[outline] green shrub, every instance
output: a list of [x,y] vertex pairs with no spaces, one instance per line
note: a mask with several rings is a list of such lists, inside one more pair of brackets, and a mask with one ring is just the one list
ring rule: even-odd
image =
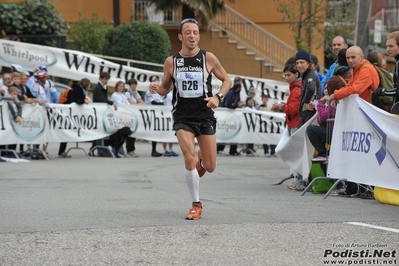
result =
[[93,13],[91,18],[86,18],[79,14],[79,21],[72,26],[68,33],[69,36],[72,41],[72,48],[84,52],[98,54],[102,53],[102,49],[104,42],[106,33],[113,27],[112,23],[108,22],[104,19],[100,20],[98,17],[97,13]]
[[[105,37],[105,42],[103,48],[103,54],[105,55],[131,59],[148,62],[163,64],[166,58],[170,55],[171,49],[171,44],[167,32],[158,24],[145,21],[135,21],[130,23],[121,25],[108,31]],[[162,71],[162,68],[145,65],[140,65],[138,67],[156,71]]]
[[55,10],[53,5],[43,0],[38,1],[30,1],[15,3],[16,2],[8,3],[0,3],[0,30],[3,35],[3,37],[11,35],[41,35],[37,37],[27,38],[21,38],[21,40],[32,43],[59,46],[58,40],[52,36],[57,35],[61,35],[69,28],[69,24],[63,20],[60,14]]

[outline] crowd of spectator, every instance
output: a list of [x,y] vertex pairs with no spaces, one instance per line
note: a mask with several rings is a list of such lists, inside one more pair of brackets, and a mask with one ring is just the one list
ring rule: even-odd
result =
[[[20,123],[22,119],[22,109],[23,104],[39,104],[37,105],[48,107],[50,103],[60,103],[58,100],[59,95],[55,87],[55,83],[49,78],[49,73],[47,67],[43,65],[39,66],[34,70],[32,75],[20,65],[12,64],[10,71],[3,74],[0,80],[0,99],[7,101],[8,107],[15,123]],[[115,90],[108,100],[108,82],[111,75],[107,72],[103,72],[99,74],[99,79],[93,90],[93,100],[88,96],[92,83],[89,79],[85,78],[78,81],[73,81],[66,101],[61,104],[69,104],[74,103],[78,104],[105,103],[111,106],[117,111],[119,106],[123,105],[146,104],[143,100],[137,88],[138,81],[133,78],[128,80],[126,84],[122,81],[118,81],[115,86]],[[14,157],[38,159],[53,158],[47,151],[48,143],[40,143],[32,145],[19,145],[19,152],[16,144],[10,145],[0,145],[1,152],[0,156],[9,157]],[[139,155],[135,153],[135,144],[136,138],[132,137],[127,137],[125,145],[125,150],[122,146],[118,151],[108,148],[107,139],[93,140],[89,155],[95,157],[114,157],[115,154],[125,157],[137,158]],[[159,153],[155,150],[156,142],[153,142],[151,155],[154,157],[166,156],[164,157],[179,156],[173,149],[173,143],[163,143],[164,153]],[[71,156],[66,153],[67,143],[61,141],[58,152],[58,158],[70,158]],[[160,104],[171,105],[171,95],[159,99]]]
[[[336,107],[340,100],[352,94],[357,94],[364,100],[371,103],[370,90],[374,91],[376,95],[389,95],[394,96],[392,112],[398,114],[398,100],[396,86],[392,89],[379,87],[381,78],[375,67],[383,69],[381,53],[372,50],[366,60],[361,48],[357,46],[348,47],[346,39],[341,36],[336,36],[332,41],[332,46],[336,59],[325,74],[320,73],[318,57],[303,50],[298,51],[295,56],[286,61],[283,73],[288,85],[286,92],[288,97],[286,101],[275,101],[270,103],[269,95],[260,95],[261,102],[256,96],[256,88],[250,87],[243,98],[241,77],[235,77],[231,88],[220,104],[221,107],[232,109],[244,108],[250,110],[285,112],[288,131],[291,136],[317,114],[317,124],[308,125],[305,133],[316,150],[311,162],[328,164],[328,155],[332,137],[333,124],[335,117]],[[12,117],[15,123],[22,122],[22,104],[36,104],[47,107],[52,103],[58,103],[58,94],[54,83],[49,77],[47,66],[38,66],[30,77],[30,73],[20,66],[13,63],[10,73],[4,73],[0,80],[0,91],[1,99],[6,100]],[[165,105],[170,106],[172,102],[172,95],[161,96],[148,91],[142,96],[137,90],[137,80],[131,79],[126,82],[118,81],[115,86],[115,90],[109,100],[107,83],[110,78],[110,73],[102,72],[93,90],[93,100],[87,96],[92,82],[86,78],[74,83],[67,104],[74,103],[78,104],[105,103],[112,106],[117,111],[120,105]],[[230,147],[228,155],[233,156],[240,156],[243,150],[247,156],[255,156],[257,151],[256,145],[262,145],[265,157],[278,157],[275,153],[276,145],[264,143],[257,144],[251,143],[246,144],[242,150],[238,151],[238,144],[228,143]],[[339,185],[334,193],[343,196],[349,196],[363,191],[358,187],[368,187],[364,185],[347,182]],[[387,53],[399,61],[399,32],[393,32],[387,38]],[[94,140],[90,152],[90,156],[112,157],[112,153],[106,146],[104,140]],[[164,153],[157,152],[157,142],[152,142],[151,157],[161,157],[180,156],[173,149],[173,143],[163,143]],[[126,157],[140,157],[135,152],[135,137],[129,137],[126,141],[126,146],[112,152]],[[287,187],[293,190],[303,191],[307,184],[306,179],[291,169],[291,177],[295,179]],[[41,151],[47,155],[47,143],[40,143],[33,145],[26,145],[26,151],[23,145],[19,145],[19,156],[30,156],[33,150],[40,149],[39,144],[43,145]],[[65,151],[68,143],[60,143],[58,158],[69,158]],[[226,143],[217,143],[217,153],[223,156]],[[397,65],[392,76],[392,84],[397,84]],[[17,145],[7,145],[7,149],[17,151]],[[5,145],[0,145],[0,149],[4,149]],[[367,188],[364,192],[371,192]]]

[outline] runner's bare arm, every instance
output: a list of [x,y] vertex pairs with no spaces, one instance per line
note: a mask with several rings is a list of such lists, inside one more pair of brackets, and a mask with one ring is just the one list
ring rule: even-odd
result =
[[209,72],[212,72],[222,83],[221,87],[218,93],[223,93],[221,94],[226,95],[230,88],[232,84],[231,78],[228,75],[226,71],[221,64],[218,59],[213,53],[208,52],[206,53],[207,59],[207,65]]
[[153,82],[150,83],[150,92],[152,93],[156,93],[156,92],[162,96],[168,94],[171,89],[172,80],[173,64],[173,60],[172,55],[165,60],[164,67],[164,73],[162,83],[160,84]]

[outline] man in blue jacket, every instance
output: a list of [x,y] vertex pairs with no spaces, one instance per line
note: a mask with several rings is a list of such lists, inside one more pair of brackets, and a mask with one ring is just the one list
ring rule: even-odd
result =
[[[235,78],[233,86],[226,95],[222,103],[222,107],[226,107],[230,109],[234,109],[243,107],[246,103],[243,101],[241,101],[240,94],[242,85],[241,84],[241,79],[239,78]],[[238,145],[236,144],[231,144],[230,146],[229,155],[233,156],[237,156],[240,155],[237,150]]]
[[[337,36],[333,38],[332,45],[333,51],[336,57],[337,57],[340,50],[343,49],[347,49],[348,47],[347,41],[345,37],[341,36]],[[333,76],[334,70],[337,64],[337,60],[335,60],[333,64],[330,67],[328,71],[325,75],[323,79],[321,81],[321,85],[322,95],[324,95],[324,87],[328,80]]]

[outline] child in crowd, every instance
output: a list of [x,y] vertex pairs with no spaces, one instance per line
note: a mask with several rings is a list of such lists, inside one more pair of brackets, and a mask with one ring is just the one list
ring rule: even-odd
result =
[[[17,86],[11,85],[8,90],[8,98],[7,102],[9,111],[12,117],[16,123],[20,123],[22,120],[22,107],[21,103],[18,99],[19,90]],[[8,149],[12,150],[16,150],[17,145],[15,144],[11,144],[13,145],[8,145]]]
[[9,88],[8,92],[10,100],[7,101],[7,102],[9,109],[10,112],[15,122],[20,123],[22,120],[22,106],[19,100],[18,99],[19,90],[17,86],[13,86],[13,85]]
[[[254,97],[250,96],[248,96],[245,102],[245,107],[243,108],[250,110],[256,110]],[[248,156],[255,156],[254,145],[253,143],[249,143],[248,145],[247,143],[246,154]]]

